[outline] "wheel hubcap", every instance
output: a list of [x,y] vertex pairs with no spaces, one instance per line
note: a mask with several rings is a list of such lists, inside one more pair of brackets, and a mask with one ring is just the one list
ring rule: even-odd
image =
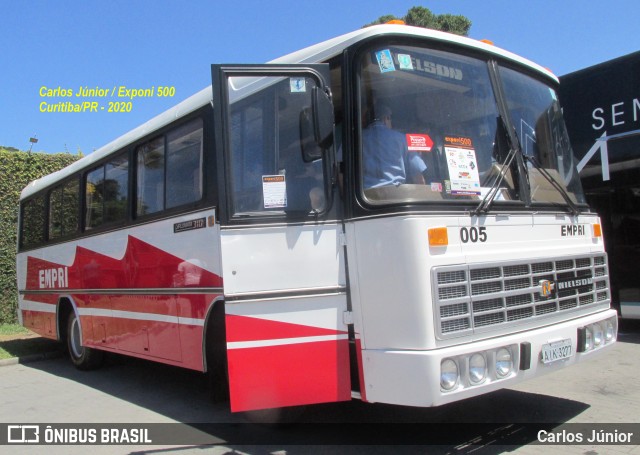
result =
[[83,349],[81,345],[81,339],[79,323],[77,318],[74,318],[71,325],[70,342],[71,350],[73,351],[73,355],[78,358],[82,356]]

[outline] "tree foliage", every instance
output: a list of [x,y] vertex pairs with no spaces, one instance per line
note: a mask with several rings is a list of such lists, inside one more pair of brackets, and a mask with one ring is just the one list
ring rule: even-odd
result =
[[460,35],[467,36],[471,27],[472,23],[468,18],[462,15],[443,14],[437,15],[427,8],[419,6],[415,6],[408,10],[407,14],[401,18],[394,15],[385,15],[380,17],[375,21],[364,26],[368,26],[387,23],[392,20],[401,20],[409,25],[443,31]]
[[0,147],[0,323],[12,323],[16,321],[17,298],[16,267],[15,268],[16,255],[18,214],[19,197],[23,188],[31,181],[56,171],[70,164],[80,157],[66,153],[56,154],[34,153],[21,152],[11,147]]

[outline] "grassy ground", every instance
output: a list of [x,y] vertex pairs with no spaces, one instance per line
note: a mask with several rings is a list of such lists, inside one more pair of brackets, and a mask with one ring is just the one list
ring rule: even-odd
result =
[[12,324],[0,324],[0,360],[15,357],[23,357],[36,354],[40,354],[57,350],[59,347],[58,343],[48,339],[43,338],[21,326]]
[[24,335],[32,333],[29,330],[22,326],[15,324],[0,324],[0,340],[7,337],[12,337]]

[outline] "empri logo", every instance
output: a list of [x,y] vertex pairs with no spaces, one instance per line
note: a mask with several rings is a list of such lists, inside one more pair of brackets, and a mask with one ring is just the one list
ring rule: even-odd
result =
[[8,429],[7,440],[8,443],[32,443],[36,444],[40,442],[39,435],[40,430],[39,425],[8,425]]
[[68,267],[59,267],[57,268],[53,268],[43,269],[39,270],[38,275],[38,283],[40,289],[55,288],[63,288],[68,287],[69,280],[68,279]]

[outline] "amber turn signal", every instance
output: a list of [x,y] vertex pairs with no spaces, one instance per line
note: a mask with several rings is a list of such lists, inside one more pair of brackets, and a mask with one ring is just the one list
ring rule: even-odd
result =
[[602,232],[601,225],[599,224],[593,224],[593,236],[596,237],[602,237]]
[[448,235],[446,227],[436,227],[434,228],[429,228],[428,232],[429,242],[430,246],[448,246]]

